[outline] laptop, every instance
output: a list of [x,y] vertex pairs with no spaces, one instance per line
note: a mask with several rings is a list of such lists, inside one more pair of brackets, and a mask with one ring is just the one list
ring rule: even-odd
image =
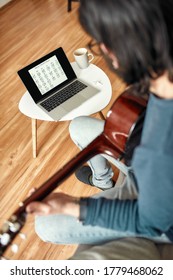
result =
[[99,93],[99,89],[96,88],[88,83],[80,80],[76,75],[65,53],[61,47],[55,50],[18,71],[18,74],[34,101],[40,108],[54,120],[59,120],[68,113],[73,110],[77,108],[82,104]]

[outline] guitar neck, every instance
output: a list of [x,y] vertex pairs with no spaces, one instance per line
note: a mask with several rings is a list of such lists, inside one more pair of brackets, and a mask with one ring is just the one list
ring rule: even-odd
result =
[[[119,157],[120,153],[119,149],[115,147],[103,133],[99,136],[84,149],[80,152],[57,172],[50,178],[39,187],[32,195],[22,202],[19,208],[15,211],[7,222],[7,223],[11,224],[13,223],[17,225],[17,230],[12,232],[9,226],[6,231],[2,230],[0,232],[0,256],[2,256],[14,239],[16,235],[20,232],[23,227],[24,226],[27,214],[26,213],[26,207],[30,202],[35,201],[41,201],[46,197],[53,191],[64,181],[80,166],[94,156],[100,153],[104,153],[115,157]],[[5,238],[10,239],[3,245],[2,239]]]

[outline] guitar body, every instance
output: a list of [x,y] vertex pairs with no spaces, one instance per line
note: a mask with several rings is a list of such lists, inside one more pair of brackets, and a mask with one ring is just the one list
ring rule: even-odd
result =
[[121,95],[115,102],[109,112],[108,112],[104,130],[104,134],[114,145],[118,151],[116,158],[120,158],[125,155],[126,146],[128,141],[128,139],[130,143],[130,138],[135,129],[137,129],[138,123],[139,123],[139,119],[141,119],[141,115],[143,116],[144,115],[147,102],[145,99],[133,95],[129,92],[127,91]]
[[141,115],[145,110],[147,102],[142,98],[135,96],[133,96],[130,92],[126,91],[116,100],[111,109],[108,113],[105,124],[104,131],[83,150],[79,153],[44,183],[28,198],[23,202],[20,206],[12,215],[6,223],[5,223],[0,231],[0,257],[3,257],[4,253],[9,246],[12,242],[15,237],[21,230],[25,223],[26,217],[27,216],[25,211],[26,207],[30,202],[35,201],[41,201],[47,196],[74,172],[78,168],[87,161],[94,156],[98,154],[106,154],[115,158],[120,159],[126,156],[129,152],[129,147],[128,143],[134,147],[136,143],[131,143],[130,139],[134,140],[134,135],[135,128],[139,121]]

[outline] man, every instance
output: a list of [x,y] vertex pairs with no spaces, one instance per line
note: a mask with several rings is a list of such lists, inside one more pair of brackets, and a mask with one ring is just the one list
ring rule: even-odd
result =
[[[112,171],[107,161],[100,156],[91,160],[89,168],[82,168],[77,175],[79,179],[104,190],[99,197],[85,198],[78,200],[74,197],[62,193],[52,194],[42,202],[34,202],[27,206],[27,212],[36,214],[36,231],[43,240],[60,244],[75,243],[92,244],[105,242],[124,237],[144,237],[155,241],[168,242],[173,242],[173,221],[172,217],[173,209],[173,175],[172,171],[173,161],[173,134],[172,130],[173,120],[173,37],[172,27],[173,15],[173,1],[155,0],[151,1],[147,0],[80,0],[79,19],[84,29],[93,37],[112,68],[126,83],[133,86],[133,91],[140,95],[147,92],[150,96],[140,145],[136,148],[132,160],[130,167],[120,164],[120,170],[125,174],[125,178],[121,181],[121,197],[117,188],[113,186]],[[74,120],[70,126],[70,133],[75,143],[82,148],[95,138],[98,132],[103,130],[103,123],[93,119],[84,117]],[[81,139],[80,129],[88,125],[88,139]]]

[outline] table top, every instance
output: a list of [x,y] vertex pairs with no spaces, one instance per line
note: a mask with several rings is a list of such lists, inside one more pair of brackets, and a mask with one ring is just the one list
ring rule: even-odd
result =
[[[100,111],[106,107],[111,100],[112,92],[112,88],[109,79],[102,69],[91,63],[86,69],[80,69],[74,61],[71,64],[77,76],[82,80],[88,82],[92,85],[96,87],[100,90],[100,94],[96,95],[92,98],[88,100],[84,103],[74,110],[70,112],[61,119],[59,121],[71,120],[76,117],[83,115],[90,115]],[[36,119],[48,121],[54,121],[42,110],[37,106],[27,90],[22,97],[19,102],[19,110],[25,115],[31,118]]]

